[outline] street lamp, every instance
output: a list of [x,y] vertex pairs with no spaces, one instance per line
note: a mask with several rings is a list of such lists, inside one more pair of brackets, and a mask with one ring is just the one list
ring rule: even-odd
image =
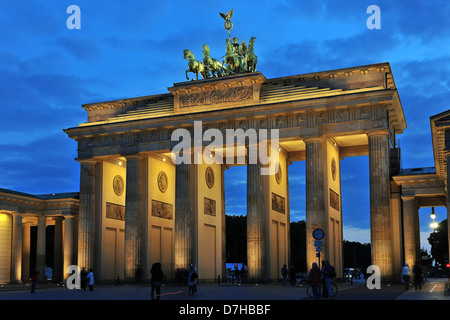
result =
[[438,224],[436,221],[435,223],[436,215],[434,211],[434,207],[432,207],[432,211],[430,215],[430,217],[433,221],[430,225],[430,226],[434,231],[435,232],[438,226]]
[[[433,245],[437,243],[436,238],[436,230],[438,226],[438,224],[439,223],[435,222],[436,216],[434,209],[434,207],[432,207],[432,211],[430,215],[430,219],[431,218],[433,222],[430,225],[430,226],[433,230],[432,241],[432,250],[431,254],[433,255]],[[435,266],[437,261],[434,256],[433,257],[435,261]]]

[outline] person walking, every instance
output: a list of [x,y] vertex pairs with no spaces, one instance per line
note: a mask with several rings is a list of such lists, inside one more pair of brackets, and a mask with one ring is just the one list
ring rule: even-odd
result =
[[161,265],[161,263],[157,262],[152,265],[151,272],[152,277],[151,280],[151,288],[152,286],[151,293],[151,299],[154,300],[154,293],[156,290],[156,300],[160,300],[160,291],[162,283],[164,276]]
[[332,295],[331,283],[333,278],[336,277],[335,269],[334,267],[330,265],[329,261],[325,260],[322,262],[323,266],[322,271],[322,275],[324,283],[324,289],[322,294],[322,298],[327,299],[329,299]]
[[80,273],[80,280],[81,290],[86,291],[87,277],[88,273],[85,267],[83,267]]
[[314,298],[316,299],[320,299],[319,292],[318,288],[321,280],[321,272],[316,262],[313,262],[312,267],[309,273],[309,277],[311,282],[311,286],[313,293]]
[[87,283],[89,287],[89,290],[90,292],[93,291],[94,281],[94,277],[93,270],[94,269],[90,268],[89,273],[87,276]]
[[31,289],[31,293],[34,294],[35,292],[36,286],[38,279],[39,272],[38,269],[35,269],[32,274],[31,277],[32,284]]
[[419,288],[420,291],[422,288],[423,280],[423,276],[421,267],[419,263],[417,261],[413,268],[414,280],[414,286],[416,291]]
[[188,294],[191,294],[191,291],[193,296],[197,291],[197,287],[196,287],[198,275],[196,271],[196,267],[193,265],[191,265],[189,270],[188,279],[189,290]]
[[292,286],[295,286],[296,282],[296,270],[294,266],[292,264],[290,271],[290,282]]
[[287,278],[288,272],[287,267],[285,263],[281,270],[282,277],[283,281],[283,286],[286,286],[287,280]]
[[411,275],[411,271],[409,265],[405,262],[404,266],[402,270],[402,276],[405,286],[406,290],[409,290],[409,287]]

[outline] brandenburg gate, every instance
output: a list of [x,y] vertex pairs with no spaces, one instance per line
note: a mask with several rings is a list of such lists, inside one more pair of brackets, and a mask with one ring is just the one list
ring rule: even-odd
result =
[[[224,171],[231,165],[247,165],[247,253],[248,276],[250,281],[268,281],[280,279],[280,268],[290,262],[289,165],[294,161],[306,161],[306,213],[307,235],[319,228],[325,231],[321,257],[337,267],[338,275],[343,272],[342,233],[342,207],[340,161],[343,157],[369,155],[372,263],[379,266],[383,276],[390,277],[401,265],[399,241],[401,223],[392,224],[393,213],[398,219],[400,212],[390,210],[390,149],[395,147],[396,136],[407,127],[389,63],[269,79],[256,70],[255,36],[247,43],[231,36],[233,10],[220,14],[229,36],[225,41],[226,51],[222,61],[212,58],[207,44],[202,46],[203,60],[198,61],[190,50],[184,49],[184,59],[188,60],[187,81],[191,72],[195,74],[195,80],[175,84],[162,94],[83,105],[88,114],[87,122],[65,130],[69,137],[78,142],[78,160],[81,166],[78,230],[78,266],[93,267],[101,279],[124,278],[128,280],[149,279],[150,264],[160,261],[170,278],[179,269],[186,269],[192,264],[197,266],[200,279],[213,281],[219,276],[225,277],[225,214]],[[317,259],[313,241],[307,238],[307,266]],[[268,161],[263,157],[254,157],[254,150],[263,150]],[[214,149],[207,143],[215,137]],[[261,174],[267,168],[274,169],[267,174]],[[179,150],[179,144],[188,145]]]
[[[161,261],[168,275],[174,275],[176,270],[193,264],[197,266],[202,280],[214,280],[219,275],[224,276],[225,254],[225,228],[224,177],[229,161],[195,164],[173,164],[173,147],[181,140],[171,137],[175,130],[182,128],[189,131],[194,145],[194,122],[201,121],[203,134],[209,129],[216,129],[225,136],[240,129],[244,131],[277,130],[279,142],[279,170],[273,175],[261,175],[262,163],[234,162],[230,165],[247,165],[247,223],[248,275],[250,280],[277,280],[282,266],[290,261],[288,166],[294,161],[306,161],[307,265],[317,260],[315,247],[309,236],[316,227],[326,231],[321,259],[328,259],[342,275],[342,207],[340,161],[345,157],[369,155],[372,263],[379,266],[383,275],[388,277],[401,268],[400,245],[401,223],[392,224],[391,220],[399,217],[400,213],[390,208],[390,150],[395,146],[396,136],[407,127],[389,63],[380,64],[270,79],[257,71],[176,83],[163,94],[83,105],[88,114],[87,122],[64,131],[78,143],[78,160],[81,166],[78,248],[78,266],[94,266],[99,279],[134,279],[138,276],[148,280],[151,263]],[[222,155],[244,153],[248,161],[249,142],[232,144],[222,143]],[[208,144],[202,141],[202,152]],[[212,157],[220,150],[213,150]]]
[[[215,281],[218,277],[225,278],[226,253],[224,172],[231,166],[247,166],[247,262],[249,281],[276,281],[281,278],[280,269],[285,264],[290,266],[290,203],[289,166],[295,161],[305,161],[306,181],[306,231],[307,265],[300,267],[307,271],[318,258],[312,232],[321,228],[324,236],[319,259],[329,261],[336,269],[338,277],[343,276],[343,218],[340,162],[346,157],[368,156],[370,184],[370,225],[372,264],[378,266],[383,279],[397,279],[404,262],[414,265],[419,256],[418,208],[422,206],[448,206],[447,171],[450,124],[448,112],[432,117],[431,124],[436,166],[435,173],[400,170],[400,154],[395,142],[398,134],[402,134],[407,125],[389,62],[268,79],[256,69],[255,37],[247,43],[231,37],[232,11],[222,14],[229,37],[225,40],[226,52],[222,61],[211,58],[208,45],[202,46],[203,60],[197,60],[188,48],[183,52],[188,64],[185,82],[175,83],[161,94],[82,105],[87,112],[87,121],[64,131],[79,144],[77,160],[80,164],[80,192],[75,195],[36,196],[0,189],[0,255],[12,257],[0,263],[0,282],[26,280],[30,265],[30,226],[38,225],[36,267],[43,271],[45,260],[45,226],[55,223],[55,264],[60,278],[67,278],[67,266],[72,265],[94,269],[96,281],[122,280],[131,281],[149,281],[151,264],[160,261],[167,279],[175,279],[177,271],[195,264],[201,281]],[[194,73],[195,79],[189,81],[189,73]]]

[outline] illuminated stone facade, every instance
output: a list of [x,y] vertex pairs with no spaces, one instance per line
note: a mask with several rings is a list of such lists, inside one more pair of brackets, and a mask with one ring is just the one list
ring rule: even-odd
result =
[[[87,113],[87,122],[63,131],[78,143],[78,161],[81,167],[79,202],[79,210],[75,224],[63,222],[76,227],[76,246],[68,248],[64,239],[64,266],[72,249],[77,253],[76,262],[80,267],[94,268],[98,281],[121,279],[129,281],[150,279],[150,266],[157,261],[161,262],[168,279],[174,279],[178,269],[186,269],[191,264],[197,265],[201,281],[215,281],[218,276],[225,279],[225,212],[224,173],[230,165],[247,165],[247,260],[249,281],[275,281],[280,279],[280,269],[285,264],[290,265],[290,209],[289,192],[289,165],[295,161],[306,161],[306,192],[307,268],[317,260],[312,231],[319,227],[325,231],[321,256],[337,268],[338,277],[343,275],[343,233],[340,160],[346,157],[366,155],[369,161],[372,262],[381,268],[382,276],[387,279],[397,276],[405,259],[409,261],[418,252],[416,224],[417,194],[408,193],[406,175],[393,172],[396,135],[404,132],[406,122],[389,63],[268,79],[258,72],[218,78],[176,83],[164,94],[88,104],[83,106]],[[194,134],[194,121],[202,121],[202,131],[213,128],[227,135],[227,129],[279,130],[279,164],[281,169],[277,174],[261,175],[262,163],[249,163],[249,143],[222,144],[223,155],[230,148],[243,151],[246,157],[243,163],[174,164],[171,159],[175,142],[171,139],[175,129],[184,128]],[[20,263],[15,252],[11,252],[11,265],[3,268],[12,273]],[[16,210],[0,207],[12,220]],[[10,239],[19,239],[14,230],[9,229]],[[13,226],[20,226],[20,217],[14,220]],[[69,227],[64,229],[64,235],[74,231]],[[209,144],[203,141],[201,151]]]
[[[225,256],[224,191],[223,173],[227,165],[186,164],[175,165],[171,162],[172,132],[179,127],[193,131],[194,121],[202,121],[203,129],[215,128],[226,134],[226,129],[279,129],[281,175],[262,176],[259,172],[261,164],[247,164],[247,223],[248,272],[250,280],[278,280],[282,266],[290,263],[288,166],[294,161],[306,161],[307,219],[307,265],[317,260],[311,234],[315,228],[321,227],[326,233],[321,259],[329,259],[342,275],[342,218],[340,160],[347,156],[369,155],[371,174],[371,208],[374,254],[373,260],[381,265],[383,274],[391,276],[393,272],[393,236],[397,231],[390,226],[389,151],[395,144],[395,135],[404,132],[406,123],[389,64],[388,63],[272,79],[266,79],[260,72],[174,84],[166,94],[83,105],[88,112],[88,122],[64,131],[78,143],[78,161],[82,164],[80,193],[79,264],[94,266],[101,279],[118,278],[135,279],[137,274],[148,280],[151,263],[161,261],[172,278],[176,270],[194,264],[198,267],[201,280],[212,280],[224,275]],[[106,219],[105,206],[106,202],[125,206],[125,221]],[[113,177],[119,174],[124,178],[125,195],[118,196],[113,193]],[[164,170],[168,191],[162,193],[155,178]],[[215,175],[214,185],[209,187],[204,177],[209,166]],[[165,203],[165,213],[153,213],[155,200]],[[224,144],[222,149],[247,147],[237,143],[231,146]]]

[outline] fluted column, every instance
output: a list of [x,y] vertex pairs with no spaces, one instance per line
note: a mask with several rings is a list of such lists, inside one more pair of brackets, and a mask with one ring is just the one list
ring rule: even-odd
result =
[[41,282],[46,280],[45,274],[46,256],[46,216],[39,216],[38,219],[37,237],[36,260],[36,267],[39,273],[38,280]]
[[[320,228],[326,232],[327,232],[327,221],[325,203],[326,196],[325,189],[325,175],[324,170],[326,170],[323,159],[327,155],[324,153],[325,141],[322,137],[305,140],[306,152],[305,151],[306,160],[305,166],[306,180],[306,239],[307,261],[307,270],[311,268],[313,262],[319,262],[319,260],[316,256],[316,248],[312,236],[313,231],[317,228]],[[327,244],[326,240],[327,234],[325,234],[324,245],[321,254],[321,260],[326,259],[326,250]]]
[[145,177],[143,163],[144,157],[139,155],[126,156],[127,161],[126,174],[126,191],[125,222],[125,277],[127,281],[137,281],[142,275],[143,268],[142,261],[142,245],[141,241],[143,236],[141,227],[143,227],[142,222],[143,208],[142,203],[146,194],[142,192],[143,188],[145,187],[141,180]]
[[370,207],[371,239],[372,264],[377,265],[380,269],[382,278],[387,280],[392,278],[392,247],[391,232],[390,209],[390,194],[389,171],[389,137],[387,132],[379,132],[368,134],[369,146],[369,166],[370,188]]
[[250,163],[247,160],[247,253],[248,277],[250,281],[262,281],[267,278],[266,251],[266,215],[268,208],[268,193],[269,175],[261,175],[261,164],[258,159],[258,163]]
[[195,222],[195,218],[197,186],[196,180],[197,166],[194,164],[188,164],[182,163],[176,165],[176,179],[175,214],[175,267],[176,269],[189,267],[190,263],[196,263],[195,242],[195,236],[194,238],[196,227]]
[[225,203],[225,172],[228,168],[229,167],[223,164],[221,166],[221,202],[222,204],[221,208],[222,212],[221,214],[222,224],[221,222],[222,228],[222,279],[226,279],[226,260],[227,256],[226,251],[226,224]]
[[30,270],[30,260],[31,238],[31,233],[30,224],[28,223],[22,223],[22,277],[21,275],[22,281],[28,281],[30,278],[31,273]]
[[97,162],[93,160],[80,161],[81,170],[80,183],[79,216],[78,233],[78,265],[80,269],[84,267],[88,270],[90,268],[94,268],[95,250],[95,227],[96,205],[96,166]]
[[415,264],[417,256],[418,249],[416,246],[417,241],[416,236],[416,220],[415,216],[416,212],[416,202],[414,196],[402,196],[403,208],[403,238],[404,250],[405,262],[411,267]]
[[11,267],[11,282],[21,282],[22,270],[22,245],[23,241],[22,236],[22,215],[14,213],[13,216],[13,230],[12,236]]
[[[447,195],[447,201],[446,205],[447,211],[447,229],[448,239],[449,244],[450,244],[450,193],[450,189],[448,186],[450,186],[450,178],[449,169],[447,169],[447,186],[446,191]],[[450,150],[446,150],[445,154],[446,160],[447,168],[450,168]],[[450,130],[447,129],[445,132],[446,140],[446,145],[448,145],[448,140],[450,143]],[[449,250],[448,254],[450,258],[450,245],[448,247],[449,249]]]
[[61,217],[54,218],[55,222],[54,245],[54,257],[53,262],[54,260],[53,276],[52,280],[56,282],[63,280],[63,269],[62,271],[63,265],[63,218]]
[[63,251],[64,255],[63,262],[63,279],[67,279],[69,275],[67,272],[68,266],[77,264],[73,261],[74,243],[74,216],[65,216],[64,227],[64,236]]

